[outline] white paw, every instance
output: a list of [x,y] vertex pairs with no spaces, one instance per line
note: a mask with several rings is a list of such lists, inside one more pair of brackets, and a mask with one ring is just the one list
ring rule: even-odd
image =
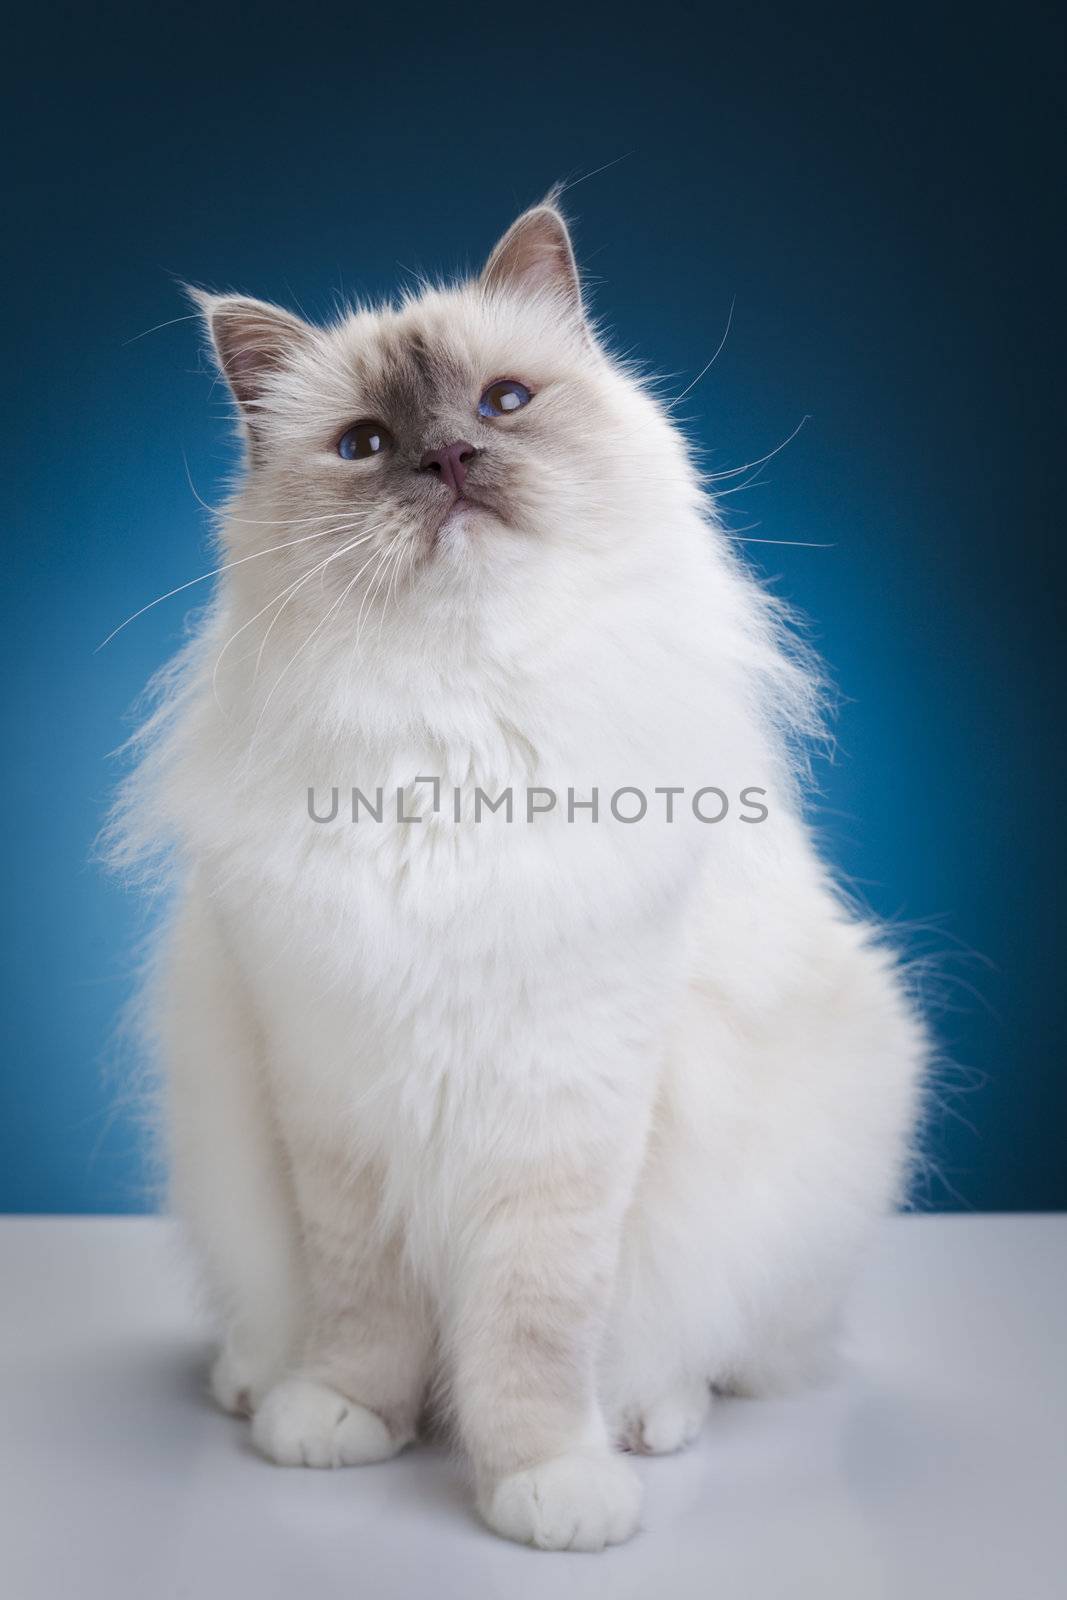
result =
[[265,1357],[259,1358],[236,1352],[229,1341],[219,1354],[212,1367],[209,1380],[210,1391],[217,1404],[226,1412],[236,1415],[251,1416],[271,1386],[278,1372],[278,1363]]
[[255,1413],[252,1425],[252,1440],[261,1453],[278,1464],[289,1466],[330,1467],[365,1464],[385,1460],[397,1453],[404,1441],[395,1439],[382,1420],[374,1413],[321,1382],[290,1376],[273,1387]]
[[505,1477],[480,1501],[479,1509],[488,1525],[502,1537],[547,1550],[597,1551],[630,1538],[638,1528],[642,1493],[640,1482],[632,1467],[624,1459],[606,1452],[575,1451]]
[[641,1454],[669,1454],[685,1448],[699,1435],[707,1415],[710,1402],[710,1385],[704,1381],[682,1382],[653,1402],[629,1411],[619,1431],[619,1443],[624,1448]]

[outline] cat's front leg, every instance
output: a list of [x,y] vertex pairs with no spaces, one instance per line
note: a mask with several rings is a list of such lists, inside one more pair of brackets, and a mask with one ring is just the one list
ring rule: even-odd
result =
[[401,1238],[381,1223],[381,1174],[373,1165],[359,1166],[347,1152],[326,1150],[295,1138],[291,1142],[307,1287],[303,1333],[294,1366],[269,1392],[253,1417],[253,1440],[261,1452],[279,1465],[325,1467],[368,1464],[390,1458],[413,1439],[427,1376],[432,1335],[426,1307],[404,1264]]
[[509,1165],[496,1183],[481,1182],[477,1214],[470,1216],[462,1258],[457,1263],[449,1338],[455,1387],[455,1404],[460,1433],[474,1464],[479,1512],[492,1529],[505,1537],[547,1549],[598,1550],[631,1537],[638,1527],[642,1486],[630,1463],[613,1450],[596,1392],[596,1371],[604,1317],[613,1284],[622,1214],[629,1194],[632,1163],[625,1153],[593,1137],[561,1154],[559,1132],[562,1115],[545,1137],[540,1155]]
[[298,1329],[302,1294],[297,1221],[286,1162],[277,1137],[265,1075],[259,1019],[243,980],[223,906],[194,879],[175,915],[150,994],[165,1080],[171,1199],[200,1255],[206,1287],[225,1328],[224,1344],[211,1373],[211,1392],[225,1411],[251,1413],[290,1360]]

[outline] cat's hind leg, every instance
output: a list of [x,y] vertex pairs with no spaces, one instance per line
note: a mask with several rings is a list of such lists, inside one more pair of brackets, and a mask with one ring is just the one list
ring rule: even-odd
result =
[[644,1397],[633,1401],[615,1415],[614,1432],[616,1443],[622,1448],[633,1453],[654,1455],[675,1453],[691,1445],[700,1434],[708,1414],[711,1395],[710,1383],[702,1376],[693,1377],[681,1372],[663,1376],[658,1387],[647,1391]]
[[617,1447],[640,1455],[671,1454],[686,1448],[697,1439],[707,1418],[712,1397],[711,1362],[706,1347],[691,1336],[687,1325],[687,1308],[678,1303],[677,1287],[658,1262],[636,1259],[632,1239],[624,1246],[622,1272],[631,1282],[620,1285],[601,1369],[600,1388],[611,1435]]
[[812,943],[802,981],[776,991],[763,1009],[731,1019],[716,991],[693,990],[662,1078],[644,1168],[626,1223],[601,1386],[618,1434],[635,1449],[677,1448],[694,1429],[703,1383],[730,1394],[779,1394],[822,1381],[834,1373],[847,1292],[870,1231],[891,1209],[903,1183],[927,1042],[891,963],[860,927],[829,922]]
[[626,1219],[600,1366],[599,1387],[613,1439],[622,1448],[638,1454],[671,1454],[695,1442],[709,1414],[716,1339],[714,1322],[725,1319],[721,1334],[729,1338],[730,1305],[712,1308],[711,1263],[707,1246],[706,1159],[701,1145],[699,1121],[686,1101],[676,1074],[667,1069],[661,1082],[641,1176]]
[[297,1334],[300,1297],[295,1215],[285,1163],[276,1137],[255,1016],[211,900],[194,885],[176,916],[158,968],[150,1008],[163,1067],[171,1204],[191,1234],[213,1310],[223,1326],[223,1345],[210,1377],[213,1396],[229,1412],[252,1412],[286,1363]]

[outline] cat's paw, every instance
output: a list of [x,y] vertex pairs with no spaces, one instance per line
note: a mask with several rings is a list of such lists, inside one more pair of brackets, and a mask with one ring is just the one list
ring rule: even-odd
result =
[[209,1379],[210,1393],[221,1409],[233,1415],[252,1416],[278,1375],[279,1363],[265,1356],[258,1358],[236,1350],[231,1342],[227,1342],[218,1355],[212,1367]]
[[252,1425],[252,1440],[262,1454],[278,1464],[287,1466],[332,1467],[367,1464],[386,1460],[397,1453],[406,1440],[394,1438],[381,1417],[327,1385],[311,1379],[287,1377],[273,1387],[255,1413]]
[[488,1526],[505,1538],[547,1550],[598,1551],[631,1538],[639,1524],[642,1490],[637,1474],[625,1459],[607,1452],[575,1451],[514,1473],[498,1481],[479,1501],[479,1509]]
[[628,1410],[617,1430],[618,1443],[623,1449],[642,1454],[669,1454],[679,1451],[693,1442],[701,1431],[709,1409],[711,1391],[708,1382],[680,1380],[674,1388],[667,1391],[651,1402]]

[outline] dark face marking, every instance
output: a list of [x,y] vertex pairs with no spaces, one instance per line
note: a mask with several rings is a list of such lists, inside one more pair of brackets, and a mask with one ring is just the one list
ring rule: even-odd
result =
[[264,464],[274,471],[296,519],[321,516],[329,529],[326,540],[296,543],[285,564],[310,570],[327,549],[335,555],[318,583],[298,592],[289,608],[317,605],[323,591],[336,600],[351,581],[360,596],[376,584],[393,594],[439,560],[455,563],[454,572],[476,572],[499,561],[503,571],[524,558],[524,549],[543,550],[567,540],[590,508],[606,505],[599,486],[601,448],[610,459],[610,434],[593,365],[567,341],[554,345],[554,330],[537,316],[524,319],[523,309],[489,305],[484,321],[469,294],[455,304],[429,296],[429,304],[354,318],[314,350],[287,400],[292,406]]
[[477,403],[478,374],[442,344],[432,343],[420,330],[387,336],[378,350],[359,361],[355,377],[363,413],[382,420],[394,439],[396,463],[418,468],[427,451],[439,450],[470,432]]
[[426,340],[420,332],[415,331],[408,335],[405,342],[407,355],[417,374],[428,387],[432,383],[434,370],[431,352]]

